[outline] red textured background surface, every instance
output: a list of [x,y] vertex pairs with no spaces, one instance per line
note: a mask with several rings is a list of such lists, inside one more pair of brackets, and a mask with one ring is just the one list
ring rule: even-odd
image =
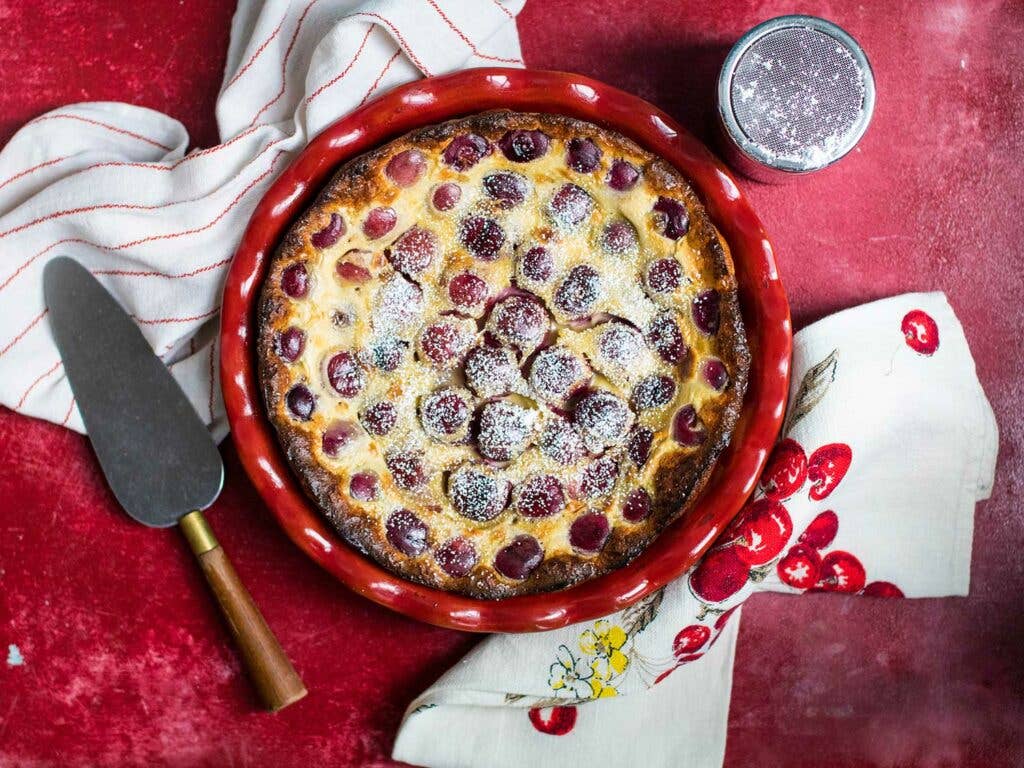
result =
[[[531,66],[579,71],[638,94],[668,111],[699,135],[708,138],[714,78],[730,44],[753,23],[796,10],[834,18],[860,39],[874,64],[879,96],[874,122],[857,153],[831,172],[785,187],[746,185],[775,241],[798,327],[839,308],[906,290],[945,289],[963,322],[1003,434],[994,498],[978,507],[970,598],[884,602],[834,596],[754,598],[745,610],[740,634],[726,764],[730,766],[1018,766],[1024,763],[1024,566],[1024,517],[1020,510],[1022,420],[1024,180],[1024,5],[1008,2],[763,3],[729,0],[713,4],[667,0],[531,0],[519,19],[525,58]],[[85,441],[72,433],[0,409],[0,765],[387,765],[392,737],[406,703],[477,641],[474,637],[412,623],[352,595],[306,560],[277,530],[227,447],[228,487],[209,517],[312,691],[308,699],[276,716],[259,714],[195,566],[177,534],[136,528],[117,510]],[[31,117],[70,101],[112,99],[150,106],[184,121],[198,147],[216,143],[213,108],[227,42],[232,2],[84,0],[74,3],[0,1],[0,143]],[[12,667],[2,661],[9,643],[18,644],[26,663]]]

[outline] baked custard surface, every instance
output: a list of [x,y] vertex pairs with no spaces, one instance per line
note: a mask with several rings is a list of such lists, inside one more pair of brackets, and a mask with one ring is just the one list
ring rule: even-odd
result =
[[749,359],[728,248],[687,181],[676,169],[616,132],[564,116],[495,111],[420,129],[344,164],[310,209],[292,226],[272,260],[259,304],[258,371],[267,411],[289,463],[310,497],[346,541],[404,578],[449,591],[489,599],[560,589],[625,565],[647,547],[668,523],[689,510],[731,437],[746,385]]

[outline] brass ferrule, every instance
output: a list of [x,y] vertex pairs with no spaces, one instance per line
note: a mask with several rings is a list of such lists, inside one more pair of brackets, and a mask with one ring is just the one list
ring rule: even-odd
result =
[[182,517],[179,522],[180,527],[195,554],[200,555],[217,547],[219,544],[212,530],[201,511],[195,510]]

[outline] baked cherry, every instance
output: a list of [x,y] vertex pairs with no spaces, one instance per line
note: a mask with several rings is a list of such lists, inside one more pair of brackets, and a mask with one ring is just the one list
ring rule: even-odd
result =
[[838,532],[838,517],[834,511],[826,510],[815,517],[800,536],[798,542],[816,550],[821,550],[829,546],[833,541]]
[[522,454],[531,443],[536,417],[534,412],[516,404],[503,401],[496,401],[484,404],[480,411],[476,437],[479,451],[485,458],[501,462],[508,461]]
[[754,566],[764,565],[772,560],[783,550],[793,531],[792,521],[788,512],[780,502],[766,498],[762,498],[746,505],[723,533],[722,540],[731,543],[739,556],[747,565]]
[[380,401],[371,405],[364,410],[361,419],[364,426],[369,433],[379,437],[388,434],[397,422],[397,409],[393,403],[386,401]]
[[586,447],[580,434],[563,417],[554,415],[548,418],[542,431],[539,441],[540,451],[544,456],[561,465],[572,465],[582,459],[586,453]]
[[870,583],[865,586],[862,593],[864,596],[886,598],[901,598],[905,597],[904,593],[895,585],[889,582],[881,581],[876,581]]
[[614,160],[606,177],[606,183],[613,189],[617,191],[626,191],[633,188],[637,182],[640,176],[640,171],[633,164],[621,159]]
[[493,397],[509,393],[519,377],[519,372],[514,355],[511,350],[501,347],[478,346],[470,350],[465,359],[464,374],[467,386],[480,397]]
[[431,200],[434,207],[439,211],[445,212],[454,208],[460,200],[462,195],[462,191],[460,186],[452,181],[438,185],[432,192]]
[[593,461],[584,468],[579,481],[579,497],[585,499],[591,499],[606,496],[613,490],[619,474],[619,464],[617,460],[609,456],[604,456]]
[[448,282],[448,295],[453,304],[460,307],[467,308],[475,307],[483,303],[488,294],[488,287],[486,282],[478,276],[468,272],[463,272],[456,275]]
[[306,335],[304,331],[295,327],[290,327],[278,335],[276,347],[278,355],[288,362],[295,362],[301,355],[305,347]]
[[486,522],[498,516],[508,505],[510,485],[507,481],[469,466],[463,466],[451,474],[448,481],[447,494],[454,508],[460,515],[477,522]]
[[392,450],[385,455],[385,463],[398,487],[405,490],[413,490],[423,485],[427,480],[426,470],[424,466],[422,453],[414,450]]
[[566,162],[569,167],[578,172],[589,173],[595,170],[600,163],[602,151],[591,138],[574,138],[569,141],[567,145]]
[[331,212],[329,222],[321,229],[311,235],[310,240],[312,246],[318,249],[324,249],[333,246],[345,233],[347,228],[344,220],[340,214]]
[[679,201],[666,197],[660,196],[653,207],[657,229],[667,238],[675,240],[686,235],[689,229],[689,217],[686,207]]
[[797,544],[791,548],[785,556],[778,561],[777,572],[781,581],[791,587],[803,590],[812,588],[817,582],[819,578],[821,565],[821,557],[815,549],[801,544]]
[[518,276],[528,283],[543,284],[550,280],[554,270],[554,261],[548,249],[542,246],[536,246],[526,251],[519,259],[517,267]]
[[555,345],[541,350],[532,361],[528,378],[530,385],[540,398],[550,403],[559,404],[563,403],[588,382],[590,377],[590,371],[584,360],[565,347]]
[[656,260],[649,265],[646,271],[646,284],[649,292],[656,296],[670,294],[677,290],[682,285],[684,278],[682,267],[676,259],[670,257]]
[[717,333],[720,323],[720,297],[717,291],[713,289],[709,289],[700,293],[693,298],[691,311],[694,323],[701,332],[712,337]]
[[286,403],[290,412],[298,419],[304,421],[310,419],[315,407],[315,400],[314,396],[308,387],[303,384],[297,384],[289,390],[286,396]]
[[385,527],[387,540],[397,549],[408,556],[416,556],[422,553],[427,547],[428,529],[425,523],[409,510],[403,508],[391,513],[387,519]]
[[372,277],[371,271],[355,260],[369,256],[369,252],[356,249],[353,249],[340,258],[336,264],[335,271],[342,283],[355,284],[362,284],[368,282]]
[[368,471],[354,473],[350,480],[349,489],[349,493],[352,498],[357,500],[366,502],[375,500],[379,496],[380,490],[379,479],[376,473]]
[[938,327],[934,319],[921,309],[914,309],[907,313],[902,320],[901,327],[906,342],[909,347],[920,354],[930,356],[937,351],[939,344],[939,332]]
[[704,383],[717,391],[724,390],[729,380],[728,372],[723,362],[716,358],[708,358],[701,363],[700,370],[700,376]]
[[575,520],[570,527],[568,536],[570,544],[576,551],[586,554],[597,553],[602,549],[610,534],[610,525],[606,516],[598,512],[583,514]]
[[366,376],[355,355],[350,352],[344,351],[335,354],[329,358],[326,366],[327,378],[332,388],[343,398],[353,398],[362,391],[366,383]]
[[641,380],[634,388],[629,402],[635,410],[639,411],[656,409],[665,406],[673,400],[676,394],[677,386],[675,380],[665,375],[652,375]]
[[689,404],[677,411],[673,419],[671,431],[673,439],[681,445],[692,447],[703,444],[707,437],[707,433],[693,405]]
[[359,433],[358,427],[354,422],[347,420],[339,420],[330,424],[325,430],[322,436],[321,443],[323,452],[330,457],[338,457],[346,446],[350,445]]
[[385,167],[385,175],[400,187],[408,187],[413,185],[423,174],[426,169],[427,163],[426,158],[422,152],[413,148],[401,152],[391,158]]
[[684,360],[688,354],[688,348],[685,342],[677,324],[669,313],[663,313],[654,317],[648,327],[646,335],[647,342],[666,363],[675,364]]
[[362,229],[365,235],[371,240],[379,239],[392,230],[397,222],[397,215],[393,208],[387,207],[375,207],[369,211],[363,223]]
[[522,203],[525,199],[529,190],[529,186],[525,177],[517,173],[502,171],[489,174],[483,178],[482,185],[485,192],[489,197],[497,201],[502,208],[511,208]]
[[378,342],[371,350],[371,356],[372,364],[383,372],[393,372],[400,366],[407,344],[397,338],[389,337]]
[[467,329],[453,322],[442,320],[425,327],[419,338],[419,350],[423,358],[434,367],[445,369],[457,366],[474,339]]
[[572,422],[581,432],[586,443],[593,448],[602,448],[624,442],[634,418],[624,400],[605,390],[594,390],[582,396],[576,406]]
[[470,216],[464,220],[459,232],[459,239],[474,257],[484,261],[494,261],[499,257],[501,249],[505,241],[505,232],[498,223],[492,219],[481,216]]
[[652,430],[646,427],[639,425],[632,430],[627,440],[627,454],[631,461],[638,467],[642,468],[648,460],[653,442],[654,434]]
[[678,658],[697,652],[706,645],[712,633],[708,626],[701,624],[694,624],[684,628],[677,633],[673,642],[673,655]]
[[421,288],[400,274],[394,274],[380,286],[373,299],[373,315],[374,327],[379,327],[394,332],[411,327],[420,320],[423,312],[423,296]]
[[740,558],[734,546],[710,550],[702,559],[696,568],[690,573],[689,582],[690,589],[700,600],[710,603],[719,603],[733,596],[743,588],[749,578],[749,568]]
[[639,247],[638,237],[635,228],[626,220],[616,220],[607,224],[602,233],[601,244],[604,250],[610,254],[622,256],[636,253]]
[[524,580],[543,561],[543,550],[536,538],[527,534],[519,534],[510,543],[498,551],[495,557],[494,566],[499,573],[507,578],[514,580]]
[[395,269],[408,275],[419,274],[428,268],[438,252],[439,246],[437,236],[431,231],[418,226],[414,226],[402,234],[385,253],[387,257]]
[[508,132],[498,141],[498,145],[505,157],[514,162],[523,163],[537,159],[547,153],[550,145],[550,140],[546,133],[539,130],[516,130]]
[[808,460],[808,476],[811,486],[809,492],[809,498],[816,501],[823,500],[833,492],[848,471],[852,460],[852,451],[849,445],[842,443],[833,443],[822,446],[812,453]]
[[623,518],[629,522],[634,523],[642,522],[650,515],[652,507],[652,501],[650,495],[646,489],[642,488],[637,488],[628,493],[623,502],[622,509]]
[[602,293],[601,278],[596,269],[586,264],[582,264],[573,267],[554,293],[553,300],[556,307],[570,317],[577,318],[585,316],[591,312]]
[[570,229],[577,227],[590,215],[594,208],[594,201],[586,191],[577,185],[570,183],[565,183],[555,194],[548,205],[548,212],[555,223],[560,227]]
[[308,277],[306,266],[300,263],[290,265],[283,270],[281,277],[281,287],[285,294],[292,298],[302,298],[308,293]]
[[467,392],[455,389],[442,389],[432,393],[423,399],[420,408],[420,417],[424,430],[432,437],[446,441],[465,434],[471,413],[470,401]]
[[551,475],[541,475],[529,479],[522,483],[517,490],[514,505],[517,512],[525,517],[532,518],[548,517],[561,513],[566,505],[566,498],[562,485],[558,479]]
[[446,542],[435,551],[435,559],[441,569],[447,574],[455,578],[460,578],[468,575],[478,560],[478,554],[474,546],[467,538],[457,537]]
[[488,141],[479,135],[470,133],[456,136],[445,149],[442,156],[444,162],[458,171],[464,171],[476,164],[484,157],[491,154],[492,148]]
[[804,485],[807,475],[807,459],[803,449],[794,439],[786,438],[776,445],[759,482],[761,488],[769,499],[786,500]]
[[597,341],[597,350],[599,359],[606,363],[622,368],[628,369],[637,362],[644,348],[644,340],[640,333],[630,326],[619,322],[610,322],[605,324],[599,334]]
[[494,306],[487,326],[500,341],[516,348],[525,355],[533,351],[546,335],[549,327],[548,315],[539,301],[520,295],[513,295],[499,302]]
[[355,320],[355,312],[353,307],[349,306],[344,306],[336,309],[331,312],[331,321],[333,325],[339,328],[344,328],[351,327]]
[[864,567],[856,557],[848,552],[838,550],[830,552],[823,557],[819,580],[815,586],[816,590],[832,592],[853,593],[859,592],[865,586],[866,576]]

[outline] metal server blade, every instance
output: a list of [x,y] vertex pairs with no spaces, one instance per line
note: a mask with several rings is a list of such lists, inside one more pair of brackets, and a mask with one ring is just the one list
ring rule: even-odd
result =
[[855,40],[837,25],[817,17],[794,15],[775,18],[753,28],[736,43],[723,65],[718,84],[718,115],[727,160],[739,171],[761,181],[780,181],[825,168],[846,155],[861,139],[871,119],[875,100],[874,78],[867,57]]

